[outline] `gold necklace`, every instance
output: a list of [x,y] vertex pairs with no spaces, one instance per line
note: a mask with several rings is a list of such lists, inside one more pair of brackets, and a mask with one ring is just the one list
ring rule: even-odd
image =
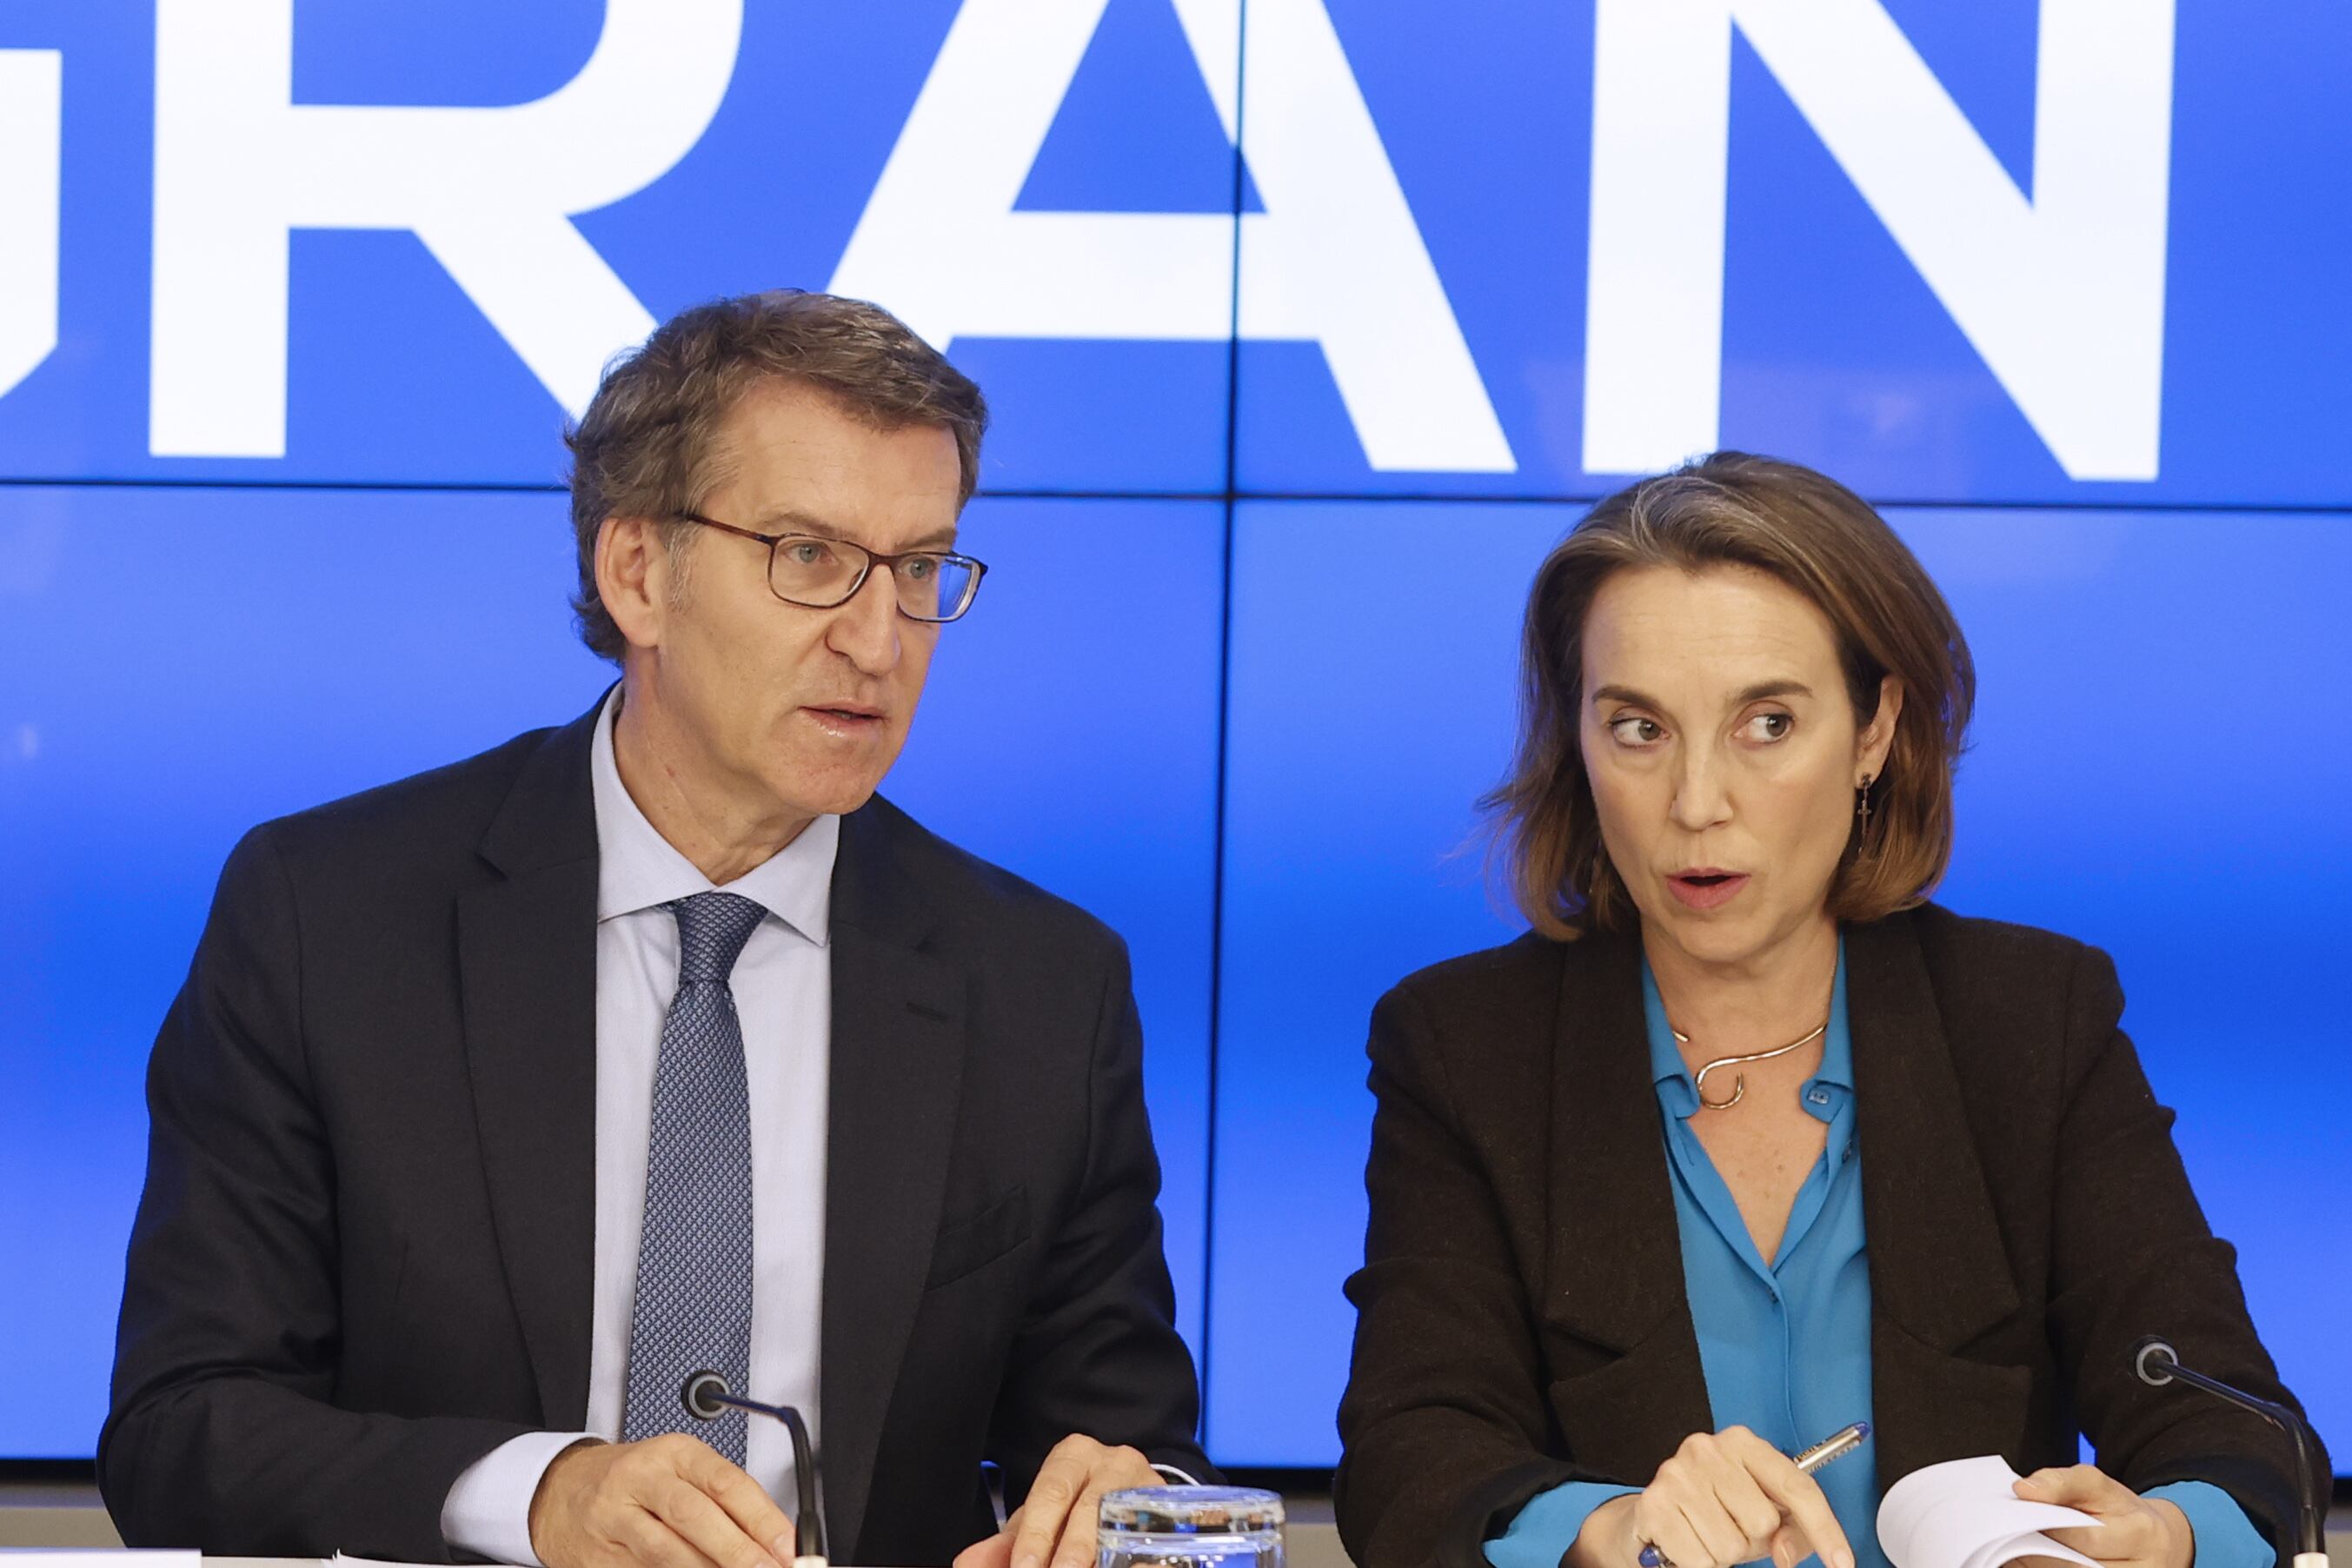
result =
[[[1697,1068],[1694,1075],[1694,1085],[1702,1109],[1727,1110],[1739,1103],[1744,1096],[1744,1073],[1736,1077],[1732,1095],[1722,1101],[1709,1101],[1705,1095],[1705,1084],[1708,1075],[1720,1068],[1774,1059],[1797,1049],[1821,1037],[1825,1032],[1827,1019],[1800,1038],[1780,1047],[1759,1053],[1728,1057],[1711,1061]],[[1677,1044],[1688,1045],[1689,1037],[1677,1030],[1672,1030]]]

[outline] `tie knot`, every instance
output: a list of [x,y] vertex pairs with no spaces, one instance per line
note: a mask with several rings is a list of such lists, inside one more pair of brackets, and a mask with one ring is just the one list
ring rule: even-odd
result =
[[713,891],[670,902],[666,906],[676,917],[680,937],[680,984],[699,982],[726,982],[746,942],[768,911],[758,902],[734,894]]

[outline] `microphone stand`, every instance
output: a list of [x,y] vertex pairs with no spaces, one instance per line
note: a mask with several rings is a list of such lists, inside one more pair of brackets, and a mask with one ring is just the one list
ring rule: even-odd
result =
[[725,1377],[714,1370],[702,1370],[690,1374],[681,1391],[682,1405],[688,1414],[702,1422],[716,1419],[730,1407],[776,1420],[784,1426],[792,1447],[799,1506],[796,1526],[796,1556],[792,1568],[828,1568],[826,1536],[820,1504],[813,1448],[803,1418],[794,1407],[755,1401],[733,1394]]
[[2293,1568],[2328,1568],[2321,1510],[2313,1487],[2305,1422],[2293,1410],[2183,1365],[2172,1345],[2155,1336],[2147,1336],[2133,1346],[2133,1364],[2139,1379],[2152,1387],[2161,1387],[2176,1380],[2212,1394],[2253,1414],[2285,1434],[2293,1443],[2300,1503],[2297,1548]]

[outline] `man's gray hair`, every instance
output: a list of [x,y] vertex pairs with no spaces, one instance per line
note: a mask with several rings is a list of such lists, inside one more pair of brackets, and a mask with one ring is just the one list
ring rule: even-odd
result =
[[848,414],[886,430],[922,425],[947,429],[956,441],[961,465],[960,506],[973,494],[988,410],[978,386],[890,313],[871,303],[788,289],[727,299],[689,309],[659,327],[641,347],[610,367],[584,416],[565,435],[572,456],[571,510],[578,557],[578,585],[572,603],[583,641],[598,655],[619,663],[626,643],[599,597],[593,562],[602,524],[618,515],[661,521],[673,551],[692,525],[681,521],[720,482],[714,465],[717,436],[746,389],[769,379],[793,381],[823,389]]

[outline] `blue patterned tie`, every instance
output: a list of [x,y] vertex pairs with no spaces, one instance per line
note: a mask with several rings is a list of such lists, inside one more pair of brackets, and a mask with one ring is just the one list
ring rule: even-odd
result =
[[663,1027],[655,1078],[646,1196],[631,1330],[624,1440],[634,1441],[674,1431],[692,1432],[740,1467],[745,1462],[745,1416],[735,1410],[709,1424],[692,1419],[683,1409],[680,1392],[689,1373],[705,1367],[719,1372],[736,1393],[747,1394],[753,1292],[751,1153],[743,1040],[728,977],[747,940],[768,911],[750,899],[711,891],[669,903],[681,937],[679,984]]

